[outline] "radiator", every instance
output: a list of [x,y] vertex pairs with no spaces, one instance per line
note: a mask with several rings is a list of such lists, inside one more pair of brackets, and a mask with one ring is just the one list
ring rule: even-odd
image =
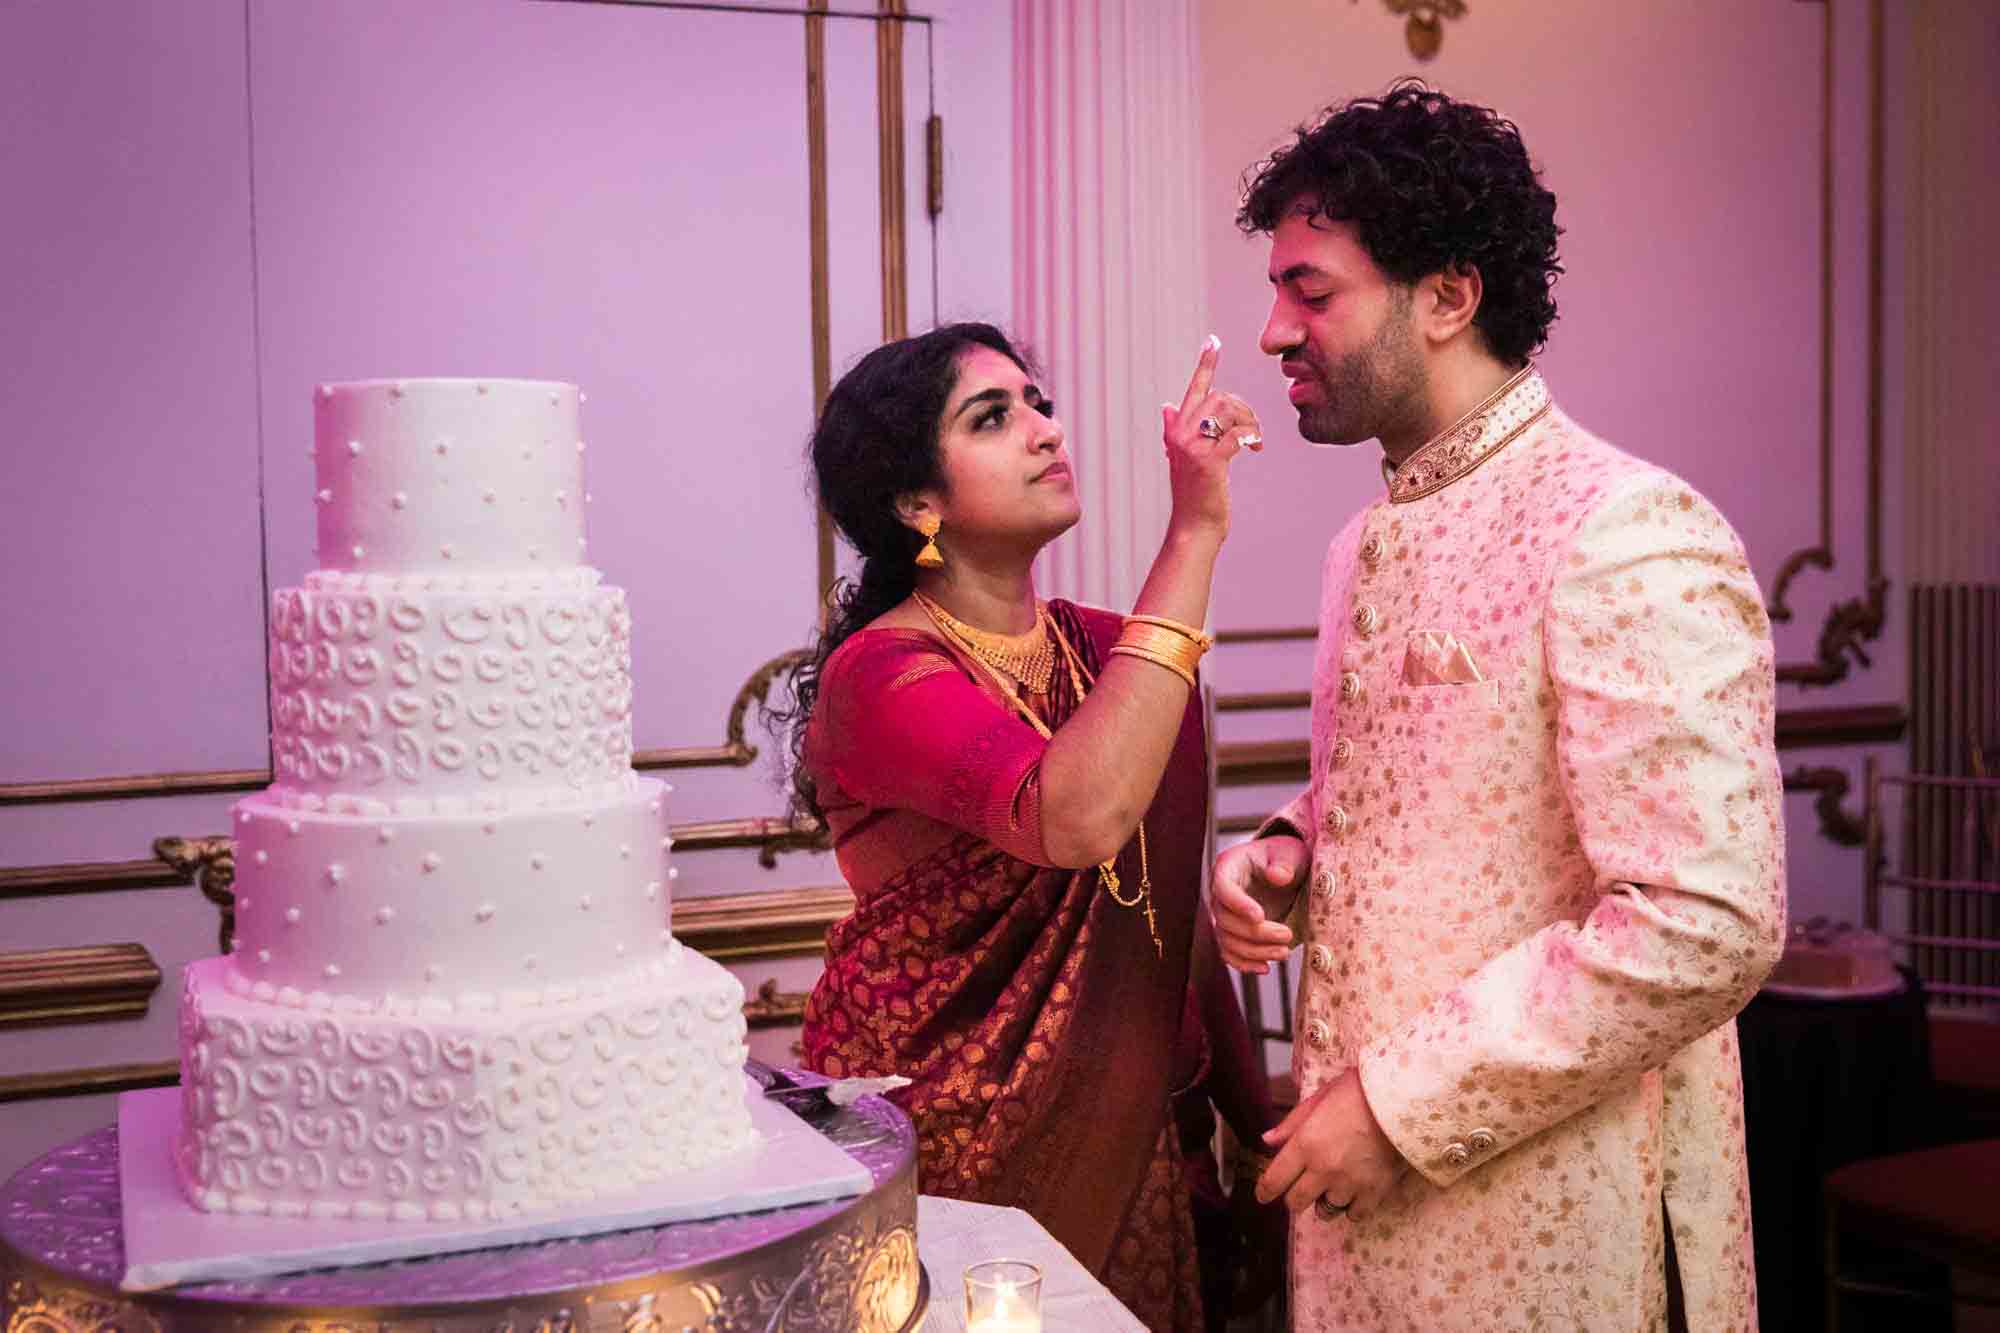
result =
[[[1907,893],[1907,933],[1915,942],[1950,937],[1964,942],[1952,945],[1913,943],[1911,960],[1939,1007],[1965,1006],[2000,999],[2000,789],[1963,782],[1933,785],[1917,781],[1901,788],[1901,877],[1927,887]],[[1910,604],[1911,694],[1909,773],[1951,779],[2000,779],[2000,584],[1913,585]]]

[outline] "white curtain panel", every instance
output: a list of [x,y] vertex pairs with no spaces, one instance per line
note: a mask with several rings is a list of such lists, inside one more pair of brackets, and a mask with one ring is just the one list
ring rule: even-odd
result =
[[1014,330],[1038,361],[1067,430],[1084,504],[1083,523],[1048,549],[1039,571],[1041,592],[1122,611],[1130,609],[1162,536],[1170,512],[1158,404],[1180,399],[1201,340],[1203,278],[1197,214],[1198,128],[1193,0],[1015,0]]

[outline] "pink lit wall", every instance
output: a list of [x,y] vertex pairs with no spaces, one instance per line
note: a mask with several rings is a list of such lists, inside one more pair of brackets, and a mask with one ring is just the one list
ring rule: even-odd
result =
[[[1515,121],[1558,199],[1565,273],[1555,289],[1562,314],[1540,363],[1562,407],[1588,428],[1679,473],[1716,502],[1738,527],[1768,595],[1787,555],[1819,543],[1822,417],[1830,421],[1834,570],[1805,572],[1791,588],[1792,620],[1776,628],[1780,661],[1812,660],[1827,608],[1864,593],[1867,399],[1867,15],[1863,3],[1752,5],[1710,0],[1663,6],[1556,0],[1530,6],[1473,5],[1465,18],[1446,22],[1442,54],[1421,67],[1406,49],[1402,20],[1375,3],[1305,7],[1280,0],[1213,0],[1201,7],[1205,251],[1210,317],[1224,341],[1227,375],[1261,411],[1272,446],[1237,468],[1238,519],[1218,580],[1216,623],[1225,628],[1294,625],[1312,620],[1323,544],[1346,516],[1381,493],[1375,446],[1333,452],[1300,443],[1276,368],[1254,348],[1268,305],[1264,238],[1242,238],[1231,223],[1241,173],[1322,106],[1418,72],[1451,93],[1494,105]],[[1823,836],[1809,793],[1787,799],[1793,915],[1860,919],[1860,855]],[[1834,689],[1780,691],[1783,708],[1903,701],[1906,648],[1894,613],[1871,658]],[[1224,690],[1298,689],[1307,676],[1309,643],[1224,649],[1217,666]],[[1822,41],[1833,23],[1832,365],[1821,367]],[[1304,715],[1224,715],[1225,739],[1303,734]],[[1784,769],[1836,763],[1852,775],[1846,810],[1860,814],[1860,750],[1785,752]],[[1226,793],[1225,812],[1265,809],[1278,792]],[[1897,494],[1882,495],[1888,559],[1897,553]],[[1900,333],[1892,323],[1883,336],[1894,378]],[[1878,750],[1899,765],[1898,746]]]
[[[295,584],[312,565],[309,392],[319,380],[405,375],[509,375],[582,383],[591,562],[629,593],[635,620],[635,739],[640,748],[719,745],[732,699],[756,665],[802,642],[814,623],[815,529],[801,461],[812,397],[804,24],[795,14],[497,0],[192,0],[166,7],[147,0],[32,0],[0,9],[0,157],[10,205],[0,212],[1,349],[13,441],[0,454],[0,557],[14,574],[15,629],[0,652],[0,784],[265,766],[264,588]],[[950,0],[905,30],[910,324],[961,314],[1004,318],[1009,285],[1006,7]],[[142,941],[166,976],[142,1021],[0,1031],[0,1075],[172,1059],[180,965],[215,950],[216,909],[181,888],[0,899],[0,951]],[[875,24],[826,21],[831,318],[835,372],[879,339],[882,325]],[[146,861],[155,837],[224,832],[227,795],[0,806],[0,867]],[[829,859],[799,855],[767,870],[750,852],[682,857],[683,898],[837,881]],[[0,1172],[112,1115],[108,1097],[0,1104]],[[762,766],[679,775],[674,822],[778,814],[783,796]],[[923,121],[934,111],[946,118],[947,212],[926,211]]]
[[[81,777],[172,768],[247,768],[262,763],[265,725],[260,696],[256,400],[241,5],[218,0],[176,7],[60,4],[52,0],[11,11],[0,47],[0,160],[10,202],[0,213],[4,318],[0,322],[9,440],[0,457],[7,521],[0,524],[0,563],[13,572],[10,643],[0,662],[9,725],[0,734],[0,780]],[[164,555],[179,579],[160,579]]]
[[[258,483],[258,399],[242,4],[221,0],[167,6],[43,1],[0,13],[0,169],[9,202],[0,212],[0,368],[10,436],[0,451],[0,564],[9,572],[10,624],[0,651],[0,783],[263,766],[266,754]],[[0,952],[140,940],[167,967],[215,948],[214,911],[190,889],[0,900]],[[144,860],[156,835],[213,833],[225,827],[221,799],[190,796],[108,808],[90,803],[0,808],[0,866]],[[93,1028],[0,1029],[0,1073],[154,1060],[171,1047],[177,978],[168,977],[145,1020]],[[29,1144],[52,1142],[109,1118],[107,1098],[0,1106],[0,1171],[10,1171]]]

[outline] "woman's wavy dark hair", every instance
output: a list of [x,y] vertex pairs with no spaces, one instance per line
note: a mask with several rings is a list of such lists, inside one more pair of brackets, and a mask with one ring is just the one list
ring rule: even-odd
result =
[[1298,128],[1295,140],[1246,173],[1245,197],[1236,220],[1245,233],[1272,233],[1295,203],[1303,200],[1314,216],[1351,223],[1374,263],[1393,281],[1407,285],[1435,272],[1468,265],[1479,269],[1484,293],[1473,321],[1496,357],[1517,368],[1544,344],[1558,311],[1549,289],[1563,269],[1557,259],[1556,196],[1540,183],[1515,125],[1487,108],[1458,101],[1416,80],[1402,80],[1377,99],[1355,99],[1332,109],[1316,124]]
[[793,813],[820,817],[814,784],[802,761],[805,737],[819,693],[821,671],[830,655],[854,632],[907,598],[915,587],[915,557],[924,540],[900,520],[894,503],[899,495],[942,485],[939,444],[943,413],[958,378],[958,357],[974,345],[990,348],[1030,371],[1029,362],[1000,329],[984,323],[955,323],[875,348],[854,365],[830,391],[808,445],[817,496],[844,539],[863,557],[859,580],[840,579],[829,589],[825,625],[790,678],[790,701],[768,711],[766,721],[786,739],[791,759]]

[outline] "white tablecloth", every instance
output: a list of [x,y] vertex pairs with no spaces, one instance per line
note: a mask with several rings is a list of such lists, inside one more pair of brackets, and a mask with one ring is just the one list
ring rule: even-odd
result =
[[1028,1214],[1020,1210],[920,1195],[918,1201],[918,1251],[931,1280],[931,1300],[921,1333],[965,1333],[962,1272],[970,1263],[999,1258],[1023,1259],[1038,1264],[1043,1271],[1042,1320],[1045,1333],[1147,1333],[1143,1325]]

